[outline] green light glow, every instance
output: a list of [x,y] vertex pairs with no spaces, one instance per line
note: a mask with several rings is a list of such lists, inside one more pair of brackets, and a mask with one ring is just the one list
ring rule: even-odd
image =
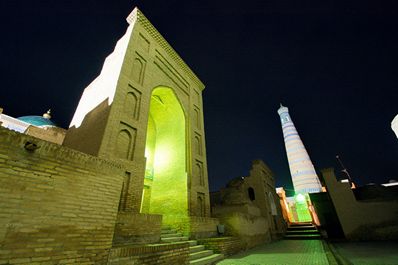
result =
[[307,203],[307,199],[309,199],[308,194],[300,194],[300,193],[295,196],[295,202],[296,210],[299,222],[308,222],[312,221],[312,219]]
[[143,196],[148,196],[142,199],[150,207],[145,207],[147,212],[164,215],[164,220],[169,219],[175,219],[188,215],[188,200],[186,162],[186,153],[185,118],[183,110],[179,102],[171,89],[164,87],[159,87],[153,90],[151,97],[147,133],[145,153],[146,161],[146,167],[145,171],[146,183],[149,186],[150,192],[146,191]]
[[295,200],[300,203],[304,203],[306,200],[305,196],[302,194],[297,194]]

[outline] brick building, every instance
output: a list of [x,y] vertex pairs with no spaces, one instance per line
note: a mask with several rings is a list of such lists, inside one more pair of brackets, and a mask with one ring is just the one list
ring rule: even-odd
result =
[[[69,128],[66,132],[55,126],[43,128],[20,120],[12,120],[22,131],[17,132],[0,126],[0,264],[128,264],[187,264],[189,260],[209,252],[204,250],[192,254],[193,242],[186,239],[197,239],[216,251],[228,255],[241,249],[238,238],[222,238],[214,242],[208,238],[216,236],[219,219],[211,217],[203,117],[202,93],[204,85],[141,12],[136,7],[127,19],[129,25],[124,36],[118,41],[114,50],[106,59],[100,74],[84,91]],[[179,233],[181,242],[168,243],[162,239],[162,227]],[[210,262],[223,257],[219,254],[213,254]],[[269,209],[259,208],[268,215]],[[1,115],[9,120],[13,118]]]

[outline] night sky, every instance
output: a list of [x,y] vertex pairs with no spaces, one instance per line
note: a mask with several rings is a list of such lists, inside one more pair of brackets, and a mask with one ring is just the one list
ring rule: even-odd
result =
[[106,56],[112,52],[117,41],[124,33],[128,26],[125,19],[135,6],[139,7],[152,23],[206,85],[203,95],[207,153],[210,190],[216,190],[225,185],[229,179],[248,175],[252,159],[263,159],[274,172],[277,185],[292,188],[278,112],[280,102],[289,108],[291,116],[316,169],[333,166],[339,169],[334,155],[339,154],[354,180],[360,184],[386,182],[390,179],[398,179],[398,140],[391,129],[391,121],[398,112],[398,4],[394,1],[285,1],[281,0],[259,1],[214,0],[154,1],[37,0],[33,1],[0,0],[1,39],[0,43],[1,67],[1,90],[0,105],[9,116],[40,115],[50,108],[53,112],[53,120],[62,127],[67,128],[84,89],[99,73]]

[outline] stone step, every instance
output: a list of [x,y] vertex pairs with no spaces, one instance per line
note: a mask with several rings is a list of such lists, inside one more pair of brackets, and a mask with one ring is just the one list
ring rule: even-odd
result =
[[161,238],[166,238],[175,237],[179,237],[183,236],[182,233],[170,233],[166,234],[161,234]]
[[163,230],[162,228],[161,233],[161,234],[176,233],[176,230],[174,229],[167,229]]
[[198,259],[192,260],[189,261],[189,264],[196,265],[204,265],[213,264],[218,261],[222,260],[224,257],[224,255],[222,254],[214,254],[212,255]]
[[316,227],[312,226],[297,226],[295,227],[288,227],[287,230],[292,230],[290,231],[299,230],[313,230],[313,229],[317,230]]
[[196,246],[191,246],[189,247],[190,251],[190,253],[194,253],[200,251],[205,250],[205,249],[204,245],[194,245]]
[[314,224],[311,222],[301,222],[299,223],[290,223],[289,226],[309,226]]
[[296,235],[285,235],[284,239],[298,239],[302,240],[317,239],[321,239],[321,235],[319,234],[298,234]]
[[286,234],[319,234],[319,231],[317,230],[295,230],[291,231],[290,230],[286,231]]
[[203,250],[201,251],[200,251],[192,253],[189,254],[189,260],[193,260],[198,259],[209,256],[213,254],[214,254],[213,250]]
[[197,245],[197,241],[195,240],[188,240],[190,241],[186,241],[188,242],[190,246],[196,246]]
[[188,241],[188,237],[182,236],[180,237],[174,237],[162,238],[161,241],[164,242],[169,242],[167,243],[172,242],[187,241]]

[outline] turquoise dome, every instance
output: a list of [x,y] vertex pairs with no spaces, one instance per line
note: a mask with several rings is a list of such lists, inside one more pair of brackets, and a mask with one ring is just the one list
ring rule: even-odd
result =
[[24,116],[17,118],[17,119],[35,126],[41,127],[50,126],[56,126],[56,124],[52,122],[52,121],[41,116]]

